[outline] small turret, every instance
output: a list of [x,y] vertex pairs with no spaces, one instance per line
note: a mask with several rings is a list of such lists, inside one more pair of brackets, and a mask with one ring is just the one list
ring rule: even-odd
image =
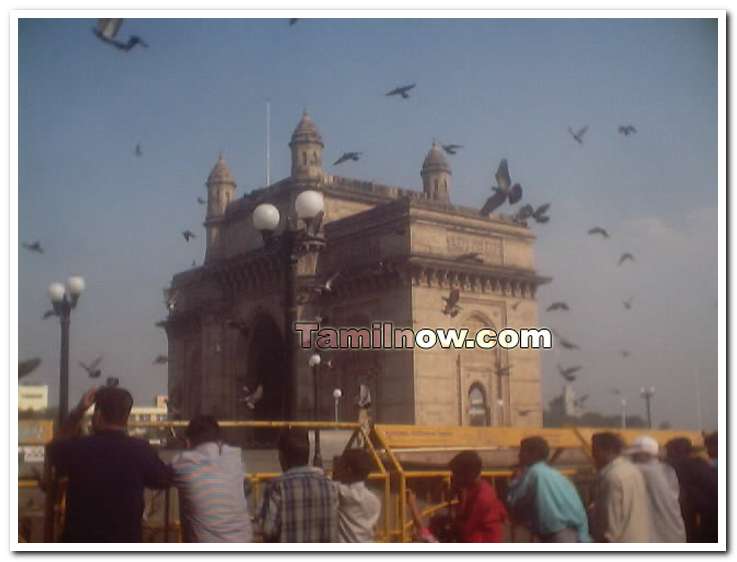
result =
[[320,134],[315,124],[305,111],[292,136],[290,143],[292,164],[291,171],[292,178],[299,179],[322,179],[323,175],[322,164],[322,152],[324,145]]
[[449,197],[451,170],[449,165],[440,147],[439,147],[434,140],[432,146],[425,159],[422,166],[421,175],[423,182],[423,191],[429,199],[441,201],[445,202],[449,202]]
[[205,262],[209,261],[222,255],[222,229],[227,206],[233,200],[236,187],[236,183],[221,153],[215,165],[209,175],[206,184],[208,193],[207,202],[207,211],[205,226],[207,232],[206,253]]

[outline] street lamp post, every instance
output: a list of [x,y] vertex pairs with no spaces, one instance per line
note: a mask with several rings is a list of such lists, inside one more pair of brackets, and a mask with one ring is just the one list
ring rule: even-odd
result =
[[651,402],[654,397],[655,393],[655,388],[652,386],[648,388],[642,387],[640,392],[641,396],[645,399],[646,403],[646,408],[648,427],[652,429],[652,419]]
[[69,377],[69,332],[71,311],[75,308],[79,298],[85,287],[84,279],[79,276],[72,276],[67,280],[66,287],[62,284],[57,282],[51,284],[48,289],[49,296],[53,306],[54,314],[59,317],[61,329],[60,374],[59,403],[58,421],[60,427],[67,415],[68,411]]
[[320,218],[324,207],[324,201],[321,193],[309,189],[300,193],[295,200],[296,217],[304,222],[306,228],[299,228],[290,220],[286,220],[286,227],[280,235],[274,235],[280,223],[280,212],[274,205],[267,203],[260,204],[254,209],[252,217],[254,227],[261,232],[265,246],[273,251],[282,261],[285,271],[284,320],[287,372],[287,383],[283,393],[282,412],[287,420],[292,420],[296,417],[297,407],[297,351],[299,344],[294,326],[297,319],[297,279],[299,258],[313,248],[324,244],[323,238],[317,236]]
[[[318,391],[319,369],[321,362],[321,356],[317,353],[313,353],[309,360],[309,364],[312,369],[313,375],[313,420],[317,422],[318,416]],[[323,464],[322,465],[320,438],[320,432],[319,428],[314,429],[315,439],[313,466],[322,468]]]
[[340,400],[342,396],[342,392],[340,388],[336,388],[333,392],[334,403],[335,411],[334,413],[335,417],[335,422],[338,423],[339,421],[339,406]]

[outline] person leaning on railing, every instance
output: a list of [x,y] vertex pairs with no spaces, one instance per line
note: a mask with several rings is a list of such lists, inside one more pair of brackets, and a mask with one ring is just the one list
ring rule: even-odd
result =
[[[65,525],[61,538],[65,542],[142,542],[143,487],[162,489],[169,487],[171,480],[171,472],[147,441],[127,436],[127,422],[133,403],[131,393],[119,387],[105,387],[100,389],[92,388],[85,393],[77,406],[72,410],[49,447],[49,459],[60,476],[68,476],[68,486]],[[92,422],[93,434],[80,438],[80,427],[84,414],[93,405],[95,406]]]

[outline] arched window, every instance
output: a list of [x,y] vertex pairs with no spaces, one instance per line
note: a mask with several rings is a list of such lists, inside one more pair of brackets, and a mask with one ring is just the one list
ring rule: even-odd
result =
[[489,411],[486,398],[486,395],[482,386],[475,382],[469,389],[468,398],[469,410],[468,408],[469,420],[469,424],[472,426],[489,426]]

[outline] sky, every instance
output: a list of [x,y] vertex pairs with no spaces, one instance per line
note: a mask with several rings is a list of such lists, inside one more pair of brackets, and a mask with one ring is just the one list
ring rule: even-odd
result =
[[[164,331],[154,325],[166,315],[161,292],[174,274],[204,260],[204,208],[196,203],[208,174],[222,150],[242,194],[265,184],[265,101],[271,100],[271,181],[289,176],[289,138],[306,107],[325,140],[324,163],[329,172],[421,190],[420,167],[433,139],[464,146],[452,159],[451,201],[477,208],[487,199],[499,159],[507,157],[512,178],[523,185],[525,200],[534,204],[551,203],[551,223],[535,226],[537,270],[554,280],[539,290],[540,322],[579,344],[579,351],[543,351],[543,402],[548,403],[563,387],[555,365],[583,365],[575,392],[589,395],[586,409],[614,414],[620,409],[615,387],[628,398],[628,413],[645,415],[640,386],[655,386],[654,421],[690,428],[717,424],[717,25],[715,20],[301,20],[291,27],[286,20],[126,19],[119,35],[140,35],[151,47],[123,53],[98,41],[91,32],[95,20],[23,19],[19,28],[19,241],[41,241],[45,254],[18,252],[19,358],[41,356],[43,365],[23,382],[49,384],[52,403],[58,394],[59,326],[54,319],[43,320],[49,283],[79,273],[88,285],[72,318],[70,402],[74,403],[90,382],[77,363],[103,354],[104,376],[118,376],[140,405],[166,390],[167,367],[153,365],[153,359],[168,348]],[[363,159],[334,170],[329,166],[343,151],[363,151]],[[389,89],[416,82],[410,100],[384,97]],[[586,234],[596,224],[612,234],[607,241]],[[580,146],[566,131],[590,126]],[[566,300],[570,312],[544,311],[555,300]],[[637,133],[626,138],[616,132],[620,124],[635,124]],[[617,267],[618,256],[631,251],[637,261]],[[186,244],[180,233],[189,227],[198,237]],[[634,306],[627,312],[621,303],[631,297]],[[133,155],[139,142],[144,156]]]

